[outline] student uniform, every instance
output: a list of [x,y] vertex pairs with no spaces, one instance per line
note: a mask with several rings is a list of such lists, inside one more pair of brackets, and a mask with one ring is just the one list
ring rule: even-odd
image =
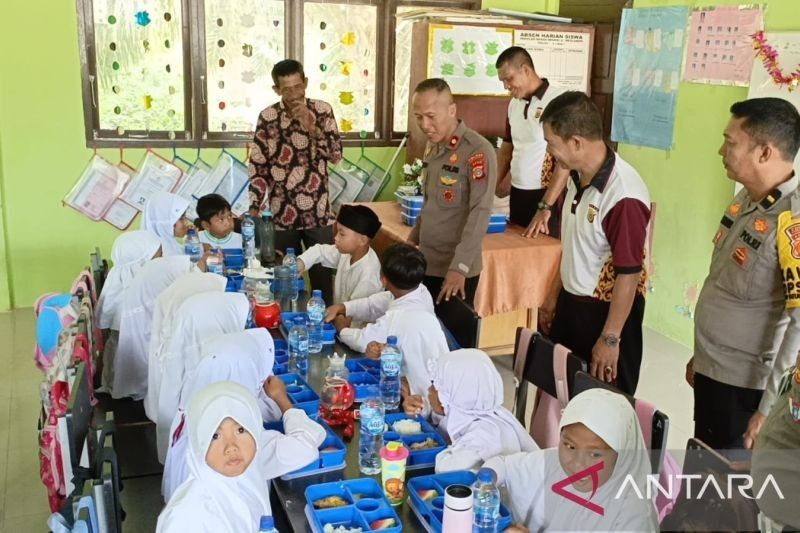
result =
[[158,237],[162,243],[162,256],[182,255],[186,253],[184,249],[174,236],[174,225],[184,216],[189,204],[188,200],[172,193],[164,192],[159,192],[152,195],[145,205],[142,218],[141,229],[149,231]]
[[381,266],[380,261],[374,250],[370,247],[366,255],[352,264],[350,254],[341,254],[334,245],[326,245],[318,244],[309,248],[299,257],[307,269],[316,264],[320,264],[327,268],[336,268],[333,303],[337,304],[370,296],[383,290],[380,280]]

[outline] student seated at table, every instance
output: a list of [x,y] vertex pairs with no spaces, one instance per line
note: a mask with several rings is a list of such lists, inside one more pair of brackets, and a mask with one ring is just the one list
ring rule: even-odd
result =
[[229,202],[219,194],[210,194],[200,198],[197,203],[196,211],[198,215],[194,225],[203,230],[199,234],[199,239],[205,250],[212,249],[242,249],[242,238],[241,234],[234,232],[234,219]]
[[[646,496],[646,479],[652,468],[635,411],[623,395],[603,389],[590,389],[575,396],[564,410],[560,423],[561,439],[557,448],[490,458],[483,466],[493,470],[502,489],[507,491],[507,499],[514,522],[521,524],[516,531],[601,531],[659,531],[654,504]],[[597,468],[564,487],[558,487],[557,483],[593,467]],[[571,493],[596,507],[590,508],[565,498],[557,490]],[[637,490],[629,488],[632,480],[636,484]],[[631,481],[624,481],[631,475]],[[637,491],[645,496],[640,498]]]
[[143,212],[141,229],[149,231],[155,235],[162,241],[162,256],[185,255],[184,246],[175,239],[184,239],[188,231],[189,225],[184,215],[189,205],[189,201],[175,194],[167,192],[159,192],[154,194],[147,200]]
[[[222,382],[204,387],[193,396],[187,411],[188,450],[186,456],[190,476],[177,490],[158,518],[157,533],[205,532],[225,533],[258,532],[261,517],[272,515],[269,494],[269,480],[284,474],[294,468],[293,454],[302,453],[313,460],[324,437],[323,428],[287,438],[276,432],[263,430],[260,412],[252,391],[236,383]],[[282,381],[273,377],[267,381],[267,394],[275,400],[284,412],[284,422],[291,425],[295,419],[309,420],[300,409],[292,409]]]
[[337,218],[337,229],[334,239],[334,245],[317,244],[307,249],[298,259],[298,275],[319,263],[328,268],[335,268],[334,299],[335,304],[370,296],[383,290],[380,279],[380,260],[370,245],[381,226],[381,222],[372,210],[362,205],[342,205]]
[[[435,472],[462,470],[477,471],[486,460],[496,456],[538,450],[538,447],[529,434],[508,409],[503,407],[504,393],[502,379],[490,358],[485,352],[477,349],[461,349],[440,356],[437,362],[433,382],[428,391],[432,420],[450,439],[451,445],[436,456]],[[404,410],[410,417],[419,414],[424,406],[423,397],[416,395],[410,395],[404,399]]]
[[284,451],[280,458],[288,472],[305,466],[317,458],[317,448],[311,449],[304,443],[318,440],[320,444],[325,437],[324,429],[306,416],[301,410],[299,414],[288,411],[288,417],[284,418],[287,408],[280,408],[276,398],[269,396],[276,393],[285,407],[285,389],[278,384],[269,384],[274,358],[274,344],[271,334],[264,328],[257,328],[218,336],[208,342],[204,349],[204,355],[191,382],[185,386],[180,408],[172,423],[168,450],[162,481],[162,491],[165,501],[169,501],[175,491],[189,476],[187,461],[187,434],[185,430],[186,408],[196,392],[211,384],[225,381],[237,383],[247,388],[258,400],[262,420],[267,422],[285,419],[285,434],[277,434],[280,450]]
[[95,312],[97,327],[108,332],[103,355],[102,387],[111,394],[116,398],[124,397],[113,393],[116,349],[118,345],[120,326],[120,307],[126,288],[131,285],[135,277],[147,262],[161,255],[161,240],[150,232],[137,230],[123,233],[114,242],[111,253],[113,266],[109,272],[100,295]]
[[[368,357],[379,358],[382,345],[389,336],[396,336],[403,355],[402,375],[407,381],[409,394],[425,397],[424,415],[429,413],[426,391],[432,380],[432,372],[439,356],[449,351],[445,337],[434,311],[432,296],[422,283],[426,268],[425,256],[416,248],[406,244],[394,244],[386,249],[382,256],[381,282],[387,291],[365,298],[331,306],[327,310],[326,321],[333,322],[341,341],[353,350],[367,353]],[[363,328],[351,327],[352,322],[369,323]]]

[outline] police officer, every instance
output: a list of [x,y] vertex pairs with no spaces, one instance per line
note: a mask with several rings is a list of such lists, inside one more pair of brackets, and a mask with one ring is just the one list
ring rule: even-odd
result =
[[757,98],[735,103],[730,109],[732,115],[724,132],[724,141],[719,151],[729,178],[744,186],[725,211],[713,240],[714,248],[710,269],[696,306],[694,355],[687,365],[685,377],[694,390],[695,436],[716,449],[750,448],[775,400],[780,375],[792,364],[800,346],[800,194],[792,167],[800,142],[800,115],[791,103],[779,98]]
[[448,84],[441,78],[423,80],[416,88],[412,100],[412,108],[417,124],[428,139],[423,158],[424,204],[409,239],[420,248],[426,258],[427,268],[424,283],[437,303],[457,295],[472,305],[482,266],[482,240],[486,233],[496,182],[496,158],[494,148],[484,137],[467,127],[456,115],[457,110]]

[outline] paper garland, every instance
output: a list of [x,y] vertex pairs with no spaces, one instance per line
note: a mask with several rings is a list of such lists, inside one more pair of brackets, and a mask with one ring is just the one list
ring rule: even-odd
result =
[[751,36],[753,40],[753,47],[756,51],[756,56],[761,59],[765,69],[772,79],[775,84],[786,87],[790,92],[796,89],[800,84],[800,65],[796,66],[794,71],[789,74],[785,74],[780,65],[779,58],[779,54],[768,42],[766,36],[763,31],[759,31]]

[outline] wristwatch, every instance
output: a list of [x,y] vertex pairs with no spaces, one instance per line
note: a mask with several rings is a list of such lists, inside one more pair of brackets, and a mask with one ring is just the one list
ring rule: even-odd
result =
[[616,335],[612,334],[602,333],[601,338],[606,346],[613,348],[618,346],[620,342],[620,337]]
[[548,204],[543,200],[538,203],[537,207],[539,211],[547,211],[551,210],[552,206]]

